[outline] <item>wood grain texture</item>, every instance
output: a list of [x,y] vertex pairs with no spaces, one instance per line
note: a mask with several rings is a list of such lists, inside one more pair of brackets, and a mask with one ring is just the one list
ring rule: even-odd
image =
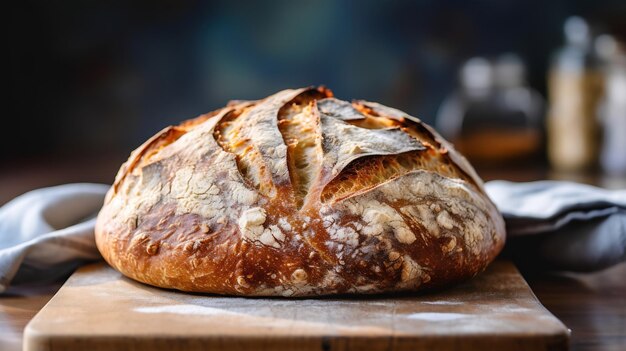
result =
[[528,272],[524,275],[535,293],[542,303],[547,308],[565,323],[572,330],[571,341],[573,351],[626,351],[626,278],[626,261],[605,270],[589,274],[579,273],[546,273],[540,274]]
[[502,349],[507,351],[522,350],[566,350],[568,345],[568,332],[564,325],[542,307],[512,263],[497,261],[478,277],[451,289],[419,295],[301,299],[244,298],[180,293],[151,287],[129,280],[107,266],[100,264],[86,266],[75,273],[57,294],[28,325],[25,332],[24,350],[213,350],[418,350],[423,349],[462,350]]
[[22,350],[23,332],[24,328],[32,318],[52,297],[57,290],[61,287],[61,283],[46,284],[48,285],[11,287],[0,295],[0,350],[5,351],[15,351]]

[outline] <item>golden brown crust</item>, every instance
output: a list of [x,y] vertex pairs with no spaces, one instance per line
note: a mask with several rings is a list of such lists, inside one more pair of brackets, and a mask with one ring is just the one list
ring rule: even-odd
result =
[[477,274],[498,254],[504,243],[504,221],[482,189],[482,182],[468,162],[431,128],[403,112],[371,102],[357,101],[350,103],[335,99],[325,87],[283,91],[259,101],[236,101],[221,109],[163,130],[134,151],[120,170],[98,217],[96,228],[96,242],[106,261],[127,276],[152,285],[189,291],[254,296],[308,296],[344,293],[375,293],[412,290],[452,283]]

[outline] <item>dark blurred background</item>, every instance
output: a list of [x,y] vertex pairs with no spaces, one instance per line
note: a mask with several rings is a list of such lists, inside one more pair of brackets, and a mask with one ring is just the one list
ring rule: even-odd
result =
[[[459,68],[468,59],[477,56],[492,58],[507,52],[515,53],[524,62],[528,86],[547,98],[547,79],[551,56],[563,43],[563,23],[569,16],[578,15],[587,20],[597,33],[609,33],[622,43],[626,38],[626,2],[622,0],[535,1],[513,0],[471,1],[319,1],[248,1],[21,1],[8,4],[8,107],[3,118],[5,135],[0,150],[0,182],[48,171],[50,163],[71,169],[73,175],[62,177],[51,173],[44,184],[67,181],[112,181],[116,170],[132,149],[163,127],[223,106],[229,99],[258,99],[285,88],[322,84],[331,88],[341,99],[363,98],[394,106],[433,124],[442,103],[457,88]],[[535,159],[538,165],[546,163],[544,150]],[[22,189],[3,189],[3,194],[15,195]]]

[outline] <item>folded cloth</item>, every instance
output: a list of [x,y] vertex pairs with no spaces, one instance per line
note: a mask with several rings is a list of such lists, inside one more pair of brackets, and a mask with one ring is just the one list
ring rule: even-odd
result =
[[506,223],[508,243],[505,252],[525,268],[547,270],[590,271],[602,269],[626,260],[626,190],[609,190],[582,184],[560,181],[541,181],[525,183],[516,183],[505,181],[491,181],[486,184],[486,191],[503,215]]
[[14,199],[0,208],[0,293],[7,289],[10,283],[52,281],[69,273],[82,263],[102,258],[95,245],[94,234],[95,217],[103,204],[104,196],[110,186],[98,184],[69,184],[31,191]]
[[[487,191],[505,218],[508,233],[506,253],[522,264],[530,264],[543,269],[558,269],[580,271],[601,269],[626,260],[626,190],[610,191],[595,187],[567,182],[544,181],[527,183],[516,183],[501,181],[493,181],[486,184]],[[0,208],[0,293],[7,289],[8,285],[23,282],[48,282],[66,275],[83,263],[101,258],[94,241],[95,216],[102,205],[105,193],[110,186],[99,184],[69,184],[34,190],[15,199]]]

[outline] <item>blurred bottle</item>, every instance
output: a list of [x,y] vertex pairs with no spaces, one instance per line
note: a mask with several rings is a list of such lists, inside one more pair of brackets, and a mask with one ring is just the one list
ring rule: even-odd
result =
[[537,154],[541,141],[541,119],[543,111],[543,101],[540,95],[527,85],[525,79],[525,66],[518,56],[511,54],[501,56],[493,63],[483,58],[474,58],[467,61],[460,70],[460,88],[444,101],[439,110],[436,121],[438,130],[455,144],[456,148],[473,162],[484,165],[497,164],[502,162],[529,158]]
[[610,175],[626,175],[626,55],[620,48],[614,38],[608,35],[601,35],[595,41],[595,49],[603,64],[603,71],[605,76],[604,97],[598,111],[603,129],[603,139],[600,157],[600,162],[603,170]]
[[547,137],[548,155],[551,165],[558,170],[575,171],[584,171],[597,165],[600,140],[599,134],[600,130],[596,113],[599,100],[602,95],[603,80],[597,59],[592,50],[590,29],[587,23],[581,17],[569,17],[564,24],[564,30],[566,42],[564,47],[557,51],[552,60],[548,78],[549,111],[547,121]]

